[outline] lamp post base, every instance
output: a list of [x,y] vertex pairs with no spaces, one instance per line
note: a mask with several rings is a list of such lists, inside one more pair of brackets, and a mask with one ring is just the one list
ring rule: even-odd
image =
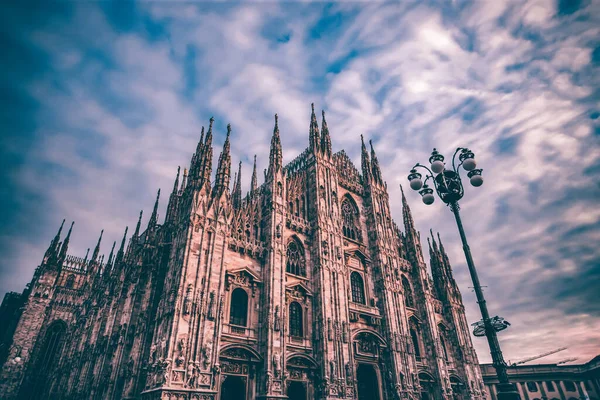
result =
[[515,384],[509,383],[504,384],[500,383],[496,385],[497,389],[497,400],[520,400],[521,398],[517,388]]

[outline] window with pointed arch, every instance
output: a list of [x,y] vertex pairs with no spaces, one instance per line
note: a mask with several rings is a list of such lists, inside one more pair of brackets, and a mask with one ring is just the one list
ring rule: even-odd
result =
[[364,282],[362,276],[357,272],[352,272],[350,276],[351,289],[352,301],[355,303],[366,304],[364,289]]
[[66,323],[61,320],[56,320],[48,326],[41,349],[36,360],[35,370],[40,372],[33,376],[30,389],[35,398],[41,398],[41,395],[45,393],[49,380],[54,369],[61,356],[64,344],[64,339],[67,328]]
[[290,303],[289,308],[289,328],[290,336],[297,337],[304,337],[303,320],[303,314],[302,307],[299,303],[294,301]]
[[248,308],[248,295],[245,290],[240,288],[236,288],[231,294],[230,311],[230,324],[245,327],[247,326]]
[[418,332],[418,328],[415,326],[411,326],[410,330],[410,334],[415,356],[416,361],[421,361],[421,352],[419,336]]
[[341,208],[343,231],[343,235],[347,238],[354,240],[362,241],[359,225],[359,213],[358,209],[353,201],[346,196],[342,201]]
[[449,360],[448,351],[446,341],[447,332],[444,326],[439,324],[438,329],[439,327],[440,343],[445,361],[448,362]]
[[67,278],[65,283],[65,287],[70,289],[74,287],[75,280],[75,276],[72,274],[70,274]]
[[306,269],[305,264],[304,251],[303,247],[299,244],[297,240],[292,240],[288,245],[286,253],[287,257],[286,268],[286,272],[292,274],[304,277],[306,277]]
[[414,308],[415,304],[414,302],[414,298],[411,286],[408,280],[404,275],[402,278],[402,283],[404,294],[405,306],[410,308]]

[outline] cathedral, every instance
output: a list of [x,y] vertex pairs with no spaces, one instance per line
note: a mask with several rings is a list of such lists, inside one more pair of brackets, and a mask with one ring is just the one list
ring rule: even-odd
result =
[[363,140],[360,171],[343,150],[334,154],[324,112],[320,128],[313,107],[306,150],[284,166],[277,115],[270,144],[269,164],[259,185],[255,158],[249,193],[242,195],[241,167],[232,175],[230,126],[213,176],[213,119],[203,133],[187,168],[176,176],[163,220],[158,218],[159,191],[147,227],[143,230],[141,212],[132,236],[126,228],[121,243],[113,243],[108,256],[101,255],[102,232],[94,249],[83,258],[69,254],[69,243],[76,234],[72,223],[59,228],[23,293],[8,293],[1,306],[0,399],[276,400],[350,399],[369,400],[415,399],[432,400],[483,400],[486,396],[461,297],[440,236],[428,238],[430,273],[427,268],[421,237],[415,226],[406,198],[402,194],[403,229],[391,219],[389,194],[373,147],[368,150]]

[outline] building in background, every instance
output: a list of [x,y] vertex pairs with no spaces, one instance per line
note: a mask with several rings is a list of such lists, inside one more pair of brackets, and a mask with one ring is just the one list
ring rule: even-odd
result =
[[[568,365],[546,364],[514,366],[507,368],[510,381],[516,383],[522,400],[600,400],[600,354],[585,364],[575,365]],[[496,385],[498,381],[492,364],[482,364],[481,367],[488,400],[496,400]]]
[[60,229],[21,296],[9,295],[6,310],[10,323],[4,333],[5,360],[0,379],[1,398],[112,399],[339,399],[484,399],[484,387],[461,296],[442,242],[432,237],[429,246],[431,276],[427,270],[420,237],[404,195],[403,202],[403,231],[391,219],[390,200],[375,151],[362,144],[361,173],[342,150],[334,154],[324,112],[320,132],[313,107],[306,150],[286,166],[282,165],[282,149],[276,115],[264,183],[258,184],[255,160],[249,193],[242,197],[241,165],[231,188],[230,126],[213,180],[213,120],[201,139],[182,178],[177,174],[162,224],[158,224],[158,196],[146,230],[141,230],[141,217],[126,247],[127,229],[119,246],[114,242],[107,258],[101,255],[101,239],[84,258],[68,255],[73,225],[63,239]]

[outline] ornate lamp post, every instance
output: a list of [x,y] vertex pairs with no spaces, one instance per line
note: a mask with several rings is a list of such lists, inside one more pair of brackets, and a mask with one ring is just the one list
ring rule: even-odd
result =
[[[429,160],[431,168],[421,164],[417,163],[410,172],[408,178],[411,188],[421,194],[423,203],[430,205],[435,201],[434,190],[427,185],[427,181],[431,179],[436,192],[442,201],[448,205],[454,214],[462,242],[467,263],[482,316],[482,320],[474,324],[474,336],[487,336],[494,367],[499,381],[498,387],[498,400],[520,400],[520,396],[515,385],[510,383],[507,374],[507,365],[503,358],[496,332],[505,329],[509,324],[499,317],[490,318],[477,273],[467,241],[459,211],[458,201],[463,197],[464,191],[459,172],[461,165],[466,171],[471,184],[477,188],[483,184],[482,169],[476,169],[476,164],[473,152],[466,148],[457,148],[452,159],[452,170],[445,169],[444,157],[434,148]],[[421,168],[427,171],[425,180],[421,180],[422,176],[416,169]],[[457,167],[456,163],[457,154],[459,162]]]

